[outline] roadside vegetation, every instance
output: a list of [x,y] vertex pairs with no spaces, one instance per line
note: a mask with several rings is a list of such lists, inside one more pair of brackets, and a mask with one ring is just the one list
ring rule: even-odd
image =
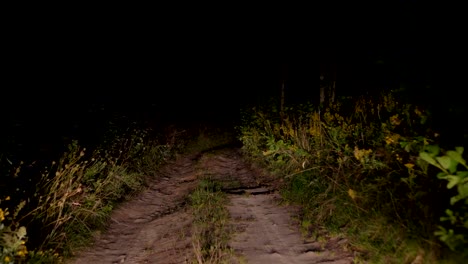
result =
[[17,179],[8,186],[1,186],[0,199],[0,263],[60,263],[79,249],[89,244],[95,231],[104,228],[114,207],[137,192],[143,189],[148,179],[153,176],[155,170],[182,150],[186,143],[186,134],[174,129],[165,133],[158,133],[135,124],[124,126],[115,122],[109,124],[107,132],[99,146],[92,150],[81,147],[78,141],[72,141],[59,160],[50,161],[50,165],[38,168],[35,162],[28,164],[13,164],[10,169],[4,170],[4,179]]
[[244,151],[252,160],[266,167],[285,183],[281,193],[287,203],[299,204],[303,208],[301,218],[304,234],[321,242],[331,236],[345,235],[349,240],[345,247],[358,253],[355,259],[356,263],[465,263],[468,258],[468,170],[465,151],[462,145],[452,148],[447,148],[439,143],[440,134],[431,128],[431,112],[419,106],[398,100],[396,93],[386,93],[376,97],[343,98],[331,105],[318,107],[308,103],[292,105],[279,109],[279,103],[274,100],[266,106],[258,106],[244,111],[242,123],[238,128]]
[[[171,126],[155,131],[142,124],[130,123],[118,118],[108,124],[100,144],[93,149],[83,148],[77,140],[73,140],[58,160],[48,162],[36,162],[13,164],[9,162],[3,164],[3,178],[9,180],[7,185],[0,184],[0,264],[27,263],[62,263],[82,248],[89,246],[95,233],[104,229],[108,224],[110,214],[118,204],[132,197],[142,190],[160,167],[169,161],[184,153],[198,153],[232,143],[235,138],[234,132],[219,128],[209,130],[210,124],[200,124],[182,127]],[[194,251],[196,256],[195,261],[210,261],[214,263],[225,258],[227,213],[223,206],[225,198],[217,188],[217,184],[207,179],[202,179],[199,188],[190,196],[191,204],[196,216],[194,227]]]
[[[349,241],[342,246],[356,252],[355,263],[465,263],[468,258],[468,168],[464,146],[447,146],[439,142],[441,134],[433,129],[430,111],[420,106],[404,103],[392,92],[375,97],[343,98],[326,107],[303,103],[278,109],[276,101],[244,111],[238,134],[244,152],[251,160],[264,166],[283,182],[282,194],[286,202],[300,205],[303,209],[300,218],[304,235],[319,241],[324,241],[331,236],[346,236]],[[92,149],[81,146],[79,141],[72,141],[59,159],[46,162],[21,162],[14,164],[4,156],[0,156],[2,178],[9,180],[0,182],[0,263],[60,263],[82,247],[89,245],[94,233],[105,226],[114,207],[143,189],[156,169],[182,152],[198,153],[233,143],[233,134],[222,134],[222,130],[209,130],[201,127],[191,131],[168,128],[164,134],[136,125],[110,123],[106,135],[100,145]],[[222,263],[228,261],[230,254],[227,244],[230,234],[227,226],[228,214],[224,206],[226,199],[219,184],[209,178],[204,178],[189,199],[194,216],[193,235],[194,263]]]

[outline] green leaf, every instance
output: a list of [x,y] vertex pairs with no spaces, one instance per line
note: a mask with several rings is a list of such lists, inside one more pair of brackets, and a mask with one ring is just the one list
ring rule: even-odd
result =
[[455,151],[459,153],[461,156],[463,154],[464,148],[465,147],[461,147],[459,146],[460,147],[455,147]]
[[416,138],[415,136],[415,141],[420,143],[425,141],[425,138],[422,136],[417,136]]
[[457,171],[456,175],[461,178],[465,180],[465,182],[468,178],[468,171]]
[[449,221],[453,224],[455,223],[457,219],[456,217],[450,209],[448,209],[445,211],[447,216],[443,217],[440,217],[440,221]]
[[420,153],[419,157],[423,160],[434,166],[438,167],[438,168],[442,169],[442,168],[430,154],[426,152],[420,152]]
[[459,184],[457,187],[459,194],[460,195],[464,197],[468,197],[468,183],[467,185],[465,181],[463,184]]
[[468,202],[468,185],[464,184],[457,185],[459,194],[451,198],[450,201],[451,205],[452,205],[461,200],[465,200],[465,204],[467,204]]
[[465,198],[467,198],[460,195],[458,195],[453,197],[450,199],[450,204],[453,205],[457,202]]
[[447,185],[447,188],[450,189],[457,185],[461,180],[462,179],[457,176],[452,175],[448,175],[447,177],[446,175],[446,179],[449,181]]
[[405,148],[409,143],[405,141],[400,141],[399,143],[402,148]]
[[401,145],[404,149],[406,152],[410,152],[412,147],[412,145],[410,143],[406,142],[404,142],[405,144],[402,143]]
[[436,159],[441,166],[445,169],[448,170],[451,165],[451,159],[447,156],[442,156],[440,157],[436,157]]
[[[448,156],[455,161],[466,166],[466,162],[463,158],[460,152],[456,151],[447,151],[447,156]],[[463,153],[463,150],[462,151]]]
[[[439,236],[444,236],[447,232],[445,228],[441,226],[438,226],[439,230],[434,232],[434,235]],[[442,238],[441,240],[443,241]]]
[[435,157],[440,154],[440,149],[438,145],[428,145],[424,148],[431,157]]
[[450,175],[445,172],[440,172],[436,175],[438,179],[447,179],[447,175]]

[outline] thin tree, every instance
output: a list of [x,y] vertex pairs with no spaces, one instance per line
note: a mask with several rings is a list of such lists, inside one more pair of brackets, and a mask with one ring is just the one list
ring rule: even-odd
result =
[[337,71],[336,63],[332,61],[333,62],[328,62],[320,63],[320,106],[329,106],[335,102],[336,91]]
[[282,64],[281,75],[281,85],[280,104],[280,115],[281,121],[283,124],[285,117],[284,109],[285,107],[285,83],[287,79],[288,71],[288,65],[286,64]]

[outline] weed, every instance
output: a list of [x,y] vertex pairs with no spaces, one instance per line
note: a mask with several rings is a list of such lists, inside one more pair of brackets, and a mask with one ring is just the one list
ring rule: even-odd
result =
[[228,221],[229,221],[229,213],[225,207],[227,201],[225,195],[221,190],[221,186],[217,183],[209,179],[202,179],[197,188],[190,196],[191,205],[194,217],[192,237],[192,243],[197,264],[198,263],[228,263],[231,253],[227,243],[228,243],[230,236]]

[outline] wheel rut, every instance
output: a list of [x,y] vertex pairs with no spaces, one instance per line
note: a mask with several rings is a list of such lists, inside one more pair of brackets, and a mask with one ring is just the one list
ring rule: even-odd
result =
[[133,199],[124,203],[113,211],[108,229],[97,235],[94,242],[90,247],[79,252],[68,263],[78,264],[87,263],[195,263],[191,239],[192,213],[186,203],[188,195],[195,189],[200,178],[207,177],[220,182],[229,199],[228,205],[233,233],[229,246],[234,253],[229,263],[271,263],[289,263],[326,263],[343,264],[352,263],[352,252],[347,251],[344,246],[336,246],[345,241],[338,240],[331,247],[314,241],[308,241],[302,237],[298,223],[294,219],[294,215],[298,213],[298,208],[280,205],[281,198],[277,190],[277,181],[245,160],[238,148],[228,147],[184,156],[166,165],[157,172],[155,178],[148,187]]
[[102,263],[183,263],[191,257],[191,249],[190,230],[192,219],[191,213],[186,210],[186,203],[187,195],[193,191],[197,184],[197,173],[195,169],[196,159],[191,155],[165,165],[157,174],[154,181],[149,184],[148,188],[132,199],[115,209],[111,216],[109,227],[101,234],[97,234],[91,247],[77,253],[69,263],[81,264]]

